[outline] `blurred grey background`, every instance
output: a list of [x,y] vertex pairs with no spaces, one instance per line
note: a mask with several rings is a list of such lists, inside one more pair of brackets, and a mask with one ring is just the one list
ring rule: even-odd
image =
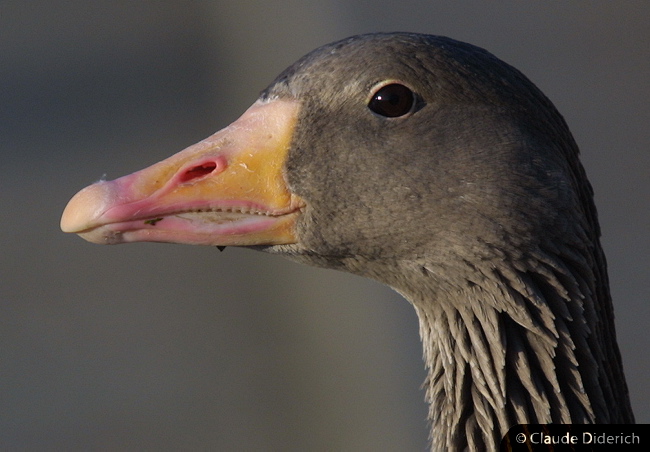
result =
[[650,422],[650,303],[650,151],[650,2],[473,2],[326,0],[307,2],[294,0],[261,2],[75,1],[0,2],[0,311],[0,450],[425,450],[427,442],[426,410],[420,385],[424,378],[416,317],[410,306],[388,288],[350,275],[299,266],[280,258],[246,250],[152,244],[106,247],[93,245],[59,231],[59,215],[74,192],[105,175],[113,179],[154,163],[207,136],[237,118],[279,72],[309,50],[338,38],[369,31],[414,31],[446,35],[484,47],[523,71],[551,98],[567,120],[581,148],[584,162],[595,189],[609,266],[619,340],[638,422]]

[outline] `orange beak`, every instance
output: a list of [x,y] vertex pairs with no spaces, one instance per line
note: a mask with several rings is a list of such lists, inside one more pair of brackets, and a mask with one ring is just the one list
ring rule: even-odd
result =
[[257,101],[236,121],[221,131],[165,160],[145,169],[112,181],[100,181],[83,189],[72,198],[63,212],[61,227],[63,231],[76,233],[88,241],[101,244],[111,244],[145,241],[225,246],[230,245],[270,245],[295,243],[294,225],[303,205],[302,200],[288,190],[284,174],[284,166],[297,119],[299,105],[297,101],[274,100],[266,102]]

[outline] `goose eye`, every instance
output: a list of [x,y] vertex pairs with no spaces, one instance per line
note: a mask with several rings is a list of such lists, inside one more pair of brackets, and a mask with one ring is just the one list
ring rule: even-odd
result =
[[393,83],[381,87],[373,96],[368,104],[368,108],[375,113],[382,116],[391,118],[403,116],[412,111],[415,101],[415,95],[409,88],[401,84]]

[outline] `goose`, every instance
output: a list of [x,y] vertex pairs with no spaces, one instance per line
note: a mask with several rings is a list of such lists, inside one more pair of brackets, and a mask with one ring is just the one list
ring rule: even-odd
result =
[[427,375],[424,387],[429,408],[431,450],[496,450],[503,435],[514,425],[533,423],[633,423],[634,419],[615,335],[614,317],[592,188],[579,161],[579,151],[565,121],[552,104],[522,73],[481,48],[445,37],[410,33],[374,33],[351,37],[316,49],[282,72],[239,119],[210,137],[150,167],[112,181],[100,181],[80,191],[67,203],[60,227],[98,245],[153,241],[216,246],[243,246],[283,256],[305,264],[344,271],[377,280],[400,293],[417,312]]

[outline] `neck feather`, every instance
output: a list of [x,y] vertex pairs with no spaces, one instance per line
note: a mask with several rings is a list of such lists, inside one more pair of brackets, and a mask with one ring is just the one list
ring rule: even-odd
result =
[[[565,252],[562,261],[553,253],[536,252],[536,256],[508,264],[476,266],[468,264],[463,281],[447,285],[436,283],[429,292],[403,293],[417,309],[428,374],[425,384],[427,401],[430,405],[431,438],[434,450],[491,450],[497,448],[503,435],[514,425],[528,423],[631,423],[633,419],[614,332],[612,311],[605,275],[592,271],[591,266],[577,255]],[[424,288],[428,280],[437,281],[437,271],[424,265],[417,272]]]

